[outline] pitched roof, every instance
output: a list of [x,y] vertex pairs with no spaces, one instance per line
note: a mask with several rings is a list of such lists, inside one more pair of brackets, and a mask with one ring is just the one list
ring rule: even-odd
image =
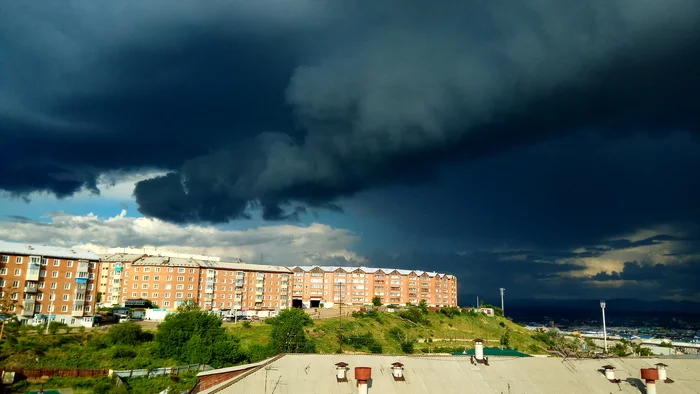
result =
[[32,256],[37,256],[70,259],[76,259],[96,261],[100,259],[98,255],[90,251],[84,249],[64,247],[53,246],[29,243],[21,243],[5,241],[0,240],[0,254],[8,254]]

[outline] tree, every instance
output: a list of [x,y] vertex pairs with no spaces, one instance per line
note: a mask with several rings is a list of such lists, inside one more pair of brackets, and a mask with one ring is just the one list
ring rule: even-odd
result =
[[504,333],[501,338],[500,342],[501,346],[506,347],[504,348],[509,348],[510,330],[510,329],[511,328],[507,327]]
[[372,302],[375,307],[379,307],[382,306],[381,297],[377,296],[374,296],[372,300]]
[[154,352],[164,358],[170,358],[189,363],[201,363],[208,364],[215,368],[240,362],[244,360],[246,356],[241,352],[238,341],[226,333],[220,318],[206,311],[202,311],[193,303],[188,302],[178,307],[178,313],[168,315],[158,327],[154,340]]
[[422,299],[419,303],[418,307],[423,314],[427,314],[428,312],[428,305],[426,300],[424,299]]
[[264,320],[273,326],[270,336],[270,344],[273,350],[277,353],[311,353],[315,351],[315,347],[312,341],[307,338],[304,327],[313,325],[313,322],[308,314],[301,309],[291,308],[280,312],[276,317]]
[[9,314],[14,314],[15,310],[16,310],[17,300],[13,300],[9,294],[3,291],[3,288],[0,287],[0,318],[2,322],[0,326],[0,340],[2,340],[4,334],[5,328],[5,323],[7,319]]
[[116,345],[137,345],[141,343],[150,341],[152,338],[152,334],[143,331],[140,325],[133,322],[126,322],[111,326],[105,339],[110,343]]

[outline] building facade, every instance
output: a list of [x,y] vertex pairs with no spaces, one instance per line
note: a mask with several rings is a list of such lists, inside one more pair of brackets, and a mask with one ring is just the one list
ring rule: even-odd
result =
[[293,272],[292,302],[293,306],[317,307],[322,303],[364,305],[371,304],[374,297],[379,297],[384,305],[402,305],[409,303],[416,305],[424,299],[429,306],[439,307],[458,306],[457,293],[457,278],[453,275],[413,270],[357,267],[316,266],[296,266],[290,268]]
[[170,309],[175,308],[185,301],[194,300],[202,309],[215,310],[274,310],[289,308],[289,289],[292,272],[287,267],[236,262],[224,262],[182,257],[153,256],[124,253],[117,253],[102,257],[99,289],[103,292],[103,305],[124,305],[127,299],[147,299],[162,308]]
[[55,321],[74,326],[82,325],[85,318],[95,313],[99,256],[89,251],[76,249],[0,241],[0,299],[8,299],[14,302],[10,311],[25,324],[44,324],[48,321]]

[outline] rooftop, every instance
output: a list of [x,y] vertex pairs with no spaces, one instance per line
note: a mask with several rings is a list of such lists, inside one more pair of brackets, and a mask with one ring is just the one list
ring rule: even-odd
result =
[[239,262],[223,262],[215,260],[203,260],[192,258],[144,255],[125,253],[117,253],[102,256],[102,261],[111,262],[132,262],[134,266],[158,266],[210,268],[215,269],[225,269],[247,271],[256,271],[280,273],[291,274],[291,270],[287,267],[261,264],[255,264]]
[[390,274],[395,271],[402,275],[407,275],[414,272],[418,276],[427,275],[428,277],[445,276],[452,277],[452,275],[434,272],[430,272],[419,270],[413,270],[389,268],[366,267],[360,266],[318,266],[314,265],[312,266],[297,266],[289,267],[293,270],[297,268],[307,272],[317,268],[325,272],[334,272],[338,270],[342,270],[347,273],[350,273],[359,270],[365,273],[376,273],[380,271],[385,274]]
[[[582,394],[615,392],[639,394],[645,392],[644,383],[640,378],[640,368],[653,368],[659,359],[638,359],[632,358],[600,360],[591,359],[575,360],[563,360],[559,358],[490,358],[488,366],[472,365],[468,357],[438,356],[346,355],[291,354],[256,365],[248,371],[200,392],[200,394],[263,393],[289,394],[293,393],[346,394],[357,393],[354,367],[370,367],[372,376],[369,386],[369,394],[458,393],[560,393]],[[665,361],[668,365],[668,378],[675,380],[672,384],[657,382],[659,392],[672,394],[679,393],[700,392],[700,360],[674,359]],[[349,363],[348,382],[338,382],[335,376],[337,362]],[[609,363],[615,364],[615,377],[622,380],[619,385],[606,380],[602,366]],[[404,381],[394,381],[391,368],[396,361],[404,364]],[[205,372],[210,376],[216,374],[217,370]]]
[[84,249],[64,247],[52,246],[28,243],[21,243],[5,241],[0,240],[0,254],[5,254],[46,257],[70,259],[77,259],[97,261],[101,258],[98,255],[90,251]]

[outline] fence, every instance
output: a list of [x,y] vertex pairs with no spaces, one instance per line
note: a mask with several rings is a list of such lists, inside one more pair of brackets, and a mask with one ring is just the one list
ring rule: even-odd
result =
[[2,371],[15,372],[15,380],[32,379],[38,379],[45,376],[50,377],[93,377],[108,376],[109,371],[106,369],[30,369],[24,369],[20,368],[16,369],[0,369]]
[[110,371],[110,373],[124,379],[143,377],[149,378],[150,377],[174,375],[178,375],[184,372],[194,371],[197,372],[210,370],[214,368],[207,365],[199,364],[191,364],[193,365],[180,366],[168,368],[142,369],[134,370]]

